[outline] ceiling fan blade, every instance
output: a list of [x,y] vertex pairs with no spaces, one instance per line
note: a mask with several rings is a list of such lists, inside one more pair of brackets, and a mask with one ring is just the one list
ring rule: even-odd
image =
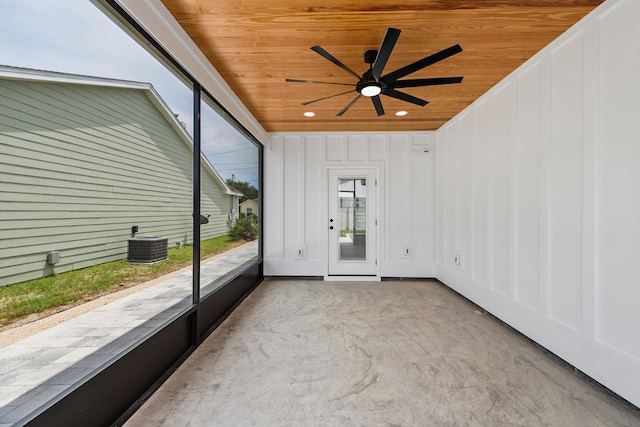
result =
[[415,87],[437,85],[441,85],[459,83],[463,80],[463,76],[453,77],[432,78],[418,79],[402,80],[398,80],[390,84],[388,87],[395,88],[400,88]]
[[462,49],[459,44],[457,44],[408,65],[390,73],[382,77],[382,78],[387,84],[392,83],[405,76],[420,70],[428,66],[445,59],[462,51]]
[[398,38],[400,34],[401,30],[393,28],[388,28],[375,60],[372,70],[372,75],[376,81],[379,81],[383,70],[389,58]]
[[355,84],[351,84],[334,82],[328,82],[318,81],[306,80],[294,79],[286,78],[285,81],[288,82],[309,83],[330,84],[337,85],[352,86],[356,86]]
[[335,97],[349,93],[354,92],[355,92],[355,90],[352,90],[348,91],[336,94],[321,98],[305,102],[301,103],[301,105],[307,105],[320,101]]
[[354,99],[341,110],[336,116],[341,116],[363,96],[359,94],[358,95],[355,99]]
[[376,110],[377,116],[381,116],[385,114],[380,98],[377,94],[376,96],[371,97],[372,102]]
[[319,46],[312,46],[311,49],[333,63],[354,76],[360,81],[361,77],[345,65],[340,61],[334,57],[321,47]]
[[382,94],[411,103],[421,106],[424,106],[428,104],[428,101],[426,101],[408,94],[392,89],[386,88],[382,93]]

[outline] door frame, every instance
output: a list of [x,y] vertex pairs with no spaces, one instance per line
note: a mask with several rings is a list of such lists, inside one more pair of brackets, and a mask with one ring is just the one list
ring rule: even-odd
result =
[[[382,164],[374,163],[353,163],[349,165],[341,164],[327,164],[324,169],[324,191],[325,207],[322,219],[323,234],[325,263],[325,281],[338,280],[345,281],[352,280],[379,281],[380,262],[381,254],[380,250],[381,246],[382,226],[383,222],[381,216],[382,197],[384,193],[381,177]],[[374,260],[374,269],[366,274],[335,272],[331,275],[331,267],[330,246],[333,242],[329,228],[329,197],[331,191],[330,180],[333,173],[338,174],[355,175],[359,173],[372,174],[374,178],[373,193],[374,202],[372,207],[368,203],[367,214],[371,217],[367,219],[368,226],[367,233],[373,233],[374,243],[366,248]]]

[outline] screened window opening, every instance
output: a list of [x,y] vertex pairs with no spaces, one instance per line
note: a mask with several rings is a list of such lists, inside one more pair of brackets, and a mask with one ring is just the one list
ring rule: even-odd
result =
[[[136,30],[105,3],[82,0],[8,0],[0,2],[0,24],[5,42],[0,60],[0,235],[0,327],[9,328],[28,317],[41,319],[53,312],[108,297],[108,301],[49,330],[43,323],[41,332],[48,337],[39,341],[36,333],[25,346],[14,340],[0,350],[0,361],[4,366],[22,359],[24,363],[8,371],[0,371],[0,393],[9,410],[0,412],[0,424],[15,424],[17,413],[28,414],[44,401],[53,401],[180,317],[199,307],[201,300],[232,281],[259,260],[259,145],[203,91],[200,122],[195,122],[194,101],[198,85],[158,50]],[[64,348],[54,364],[40,359],[64,342]],[[248,200],[253,202],[251,217],[241,218],[241,204]],[[194,173],[198,146],[202,146],[199,173]],[[21,384],[21,377],[37,379]],[[200,215],[195,215],[198,197]]]

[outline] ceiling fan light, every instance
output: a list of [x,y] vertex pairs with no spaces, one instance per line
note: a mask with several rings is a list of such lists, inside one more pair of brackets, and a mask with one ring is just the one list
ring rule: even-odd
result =
[[372,97],[380,94],[381,92],[381,87],[380,87],[376,85],[371,85],[363,87],[360,93],[365,96],[370,97]]
[[400,117],[405,116],[409,113],[408,112],[404,110],[400,110],[402,111],[397,111],[395,114],[395,115]]
[[315,113],[310,111],[306,111],[308,112],[305,112],[302,114],[306,117],[314,117],[315,115]]

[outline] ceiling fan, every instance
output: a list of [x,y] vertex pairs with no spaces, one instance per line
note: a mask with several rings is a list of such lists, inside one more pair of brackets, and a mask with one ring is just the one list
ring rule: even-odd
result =
[[336,115],[341,116],[363,96],[371,98],[378,117],[385,114],[379,95],[384,95],[424,107],[429,102],[397,90],[399,88],[405,88],[458,83],[462,82],[463,76],[399,80],[399,79],[445,59],[462,51],[461,47],[457,44],[384,75],[382,73],[400,34],[401,30],[393,28],[388,28],[379,50],[367,50],[364,55],[364,62],[369,64],[369,69],[360,76],[318,45],[311,47],[311,49],[358,79],[355,84],[293,79],[286,78],[286,82],[303,83],[314,83],[352,86],[356,89],[301,103],[306,105],[353,92],[358,92],[357,96]]

